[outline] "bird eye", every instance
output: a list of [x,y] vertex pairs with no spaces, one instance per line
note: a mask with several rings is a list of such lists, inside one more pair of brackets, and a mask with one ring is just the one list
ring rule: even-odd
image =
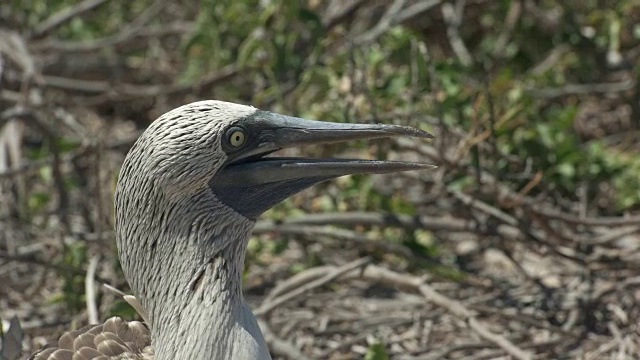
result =
[[234,148],[237,148],[241,146],[245,143],[245,134],[243,130],[239,128],[233,128],[228,132],[229,136],[228,140],[230,145]]

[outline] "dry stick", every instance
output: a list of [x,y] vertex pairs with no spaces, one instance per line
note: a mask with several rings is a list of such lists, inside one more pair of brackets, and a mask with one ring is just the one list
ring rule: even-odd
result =
[[86,302],[88,317],[89,324],[98,324],[98,315],[96,301],[95,282],[94,278],[98,263],[98,256],[92,256],[89,263],[85,278],[85,286]]
[[542,208],[538,206],[533,206],[532,209],[534,212],[547,218],[558,220],[571,224],[577,225],[594,226],[607,226],[611,227],[616,226],[626,226],[630,225],[635,226],[640,222],[640,216],[610,217],[581,217],[563,212],[553,209],[551,210]]
[[[5,259],[10,261],[14,261],[33,264],[65,273],[80,276],[86,275],[86,272],[70,266],[64,265],[55,264],[39,260],[33,257],[29,256],[22,256],[18,255],[14,256],[0,251],[0,259]],[[106,282],[106,280],[96,276],[100,282]]]
[[[515,229],[519,232],[523,234],[525,238],[529,238],[537,242],[546,246],[549,250],[562,257],[578,263],[584,262],[581,258],[572,253],[570,254],[547,240],[545,235],[542,231],[532,228],[525,230],[520,228],[518,219],[506,213],[499,209],[477,199],[458,191],[451,191],[449,192],[466,205],[473,207],[505,223],[503,226],[509,226]],[[507,256],[519,271],[528,279],[533,281],[539,286],[545,287],[539,280],[531,276],[527,270],[518,262],[517,262],[509,252],[502,249],[503,253]]]
[[98,50],[104,48],[114,47],[117,51],[127,51],[131,49],[129,47],[133,41],[148,41],[148,38],[154,38],[172,35],[180,35],[193,32],[195,28],[195,23],[186,21],[182,22],[177,21],[172,23],[157,27],[149,25],[132,32],[130,27],[122,30],[118,33],[114,35],[90,41],[83,40],[75,41],[49,39],[31,44],[30,48],[34,51],[41,52],[89,52]]
[[[51,166],[56,159],[50,155],[49,157],[37,160],[29,161],[24,161],[20,166],[15,169],[4,172],[0,172],[0,179],[15,177],[18,174],[26,173],[38,170],[40,168],[47,166]],[[142,131],[136,131],[128,136],[128,137],[116,140],[102,147],[105,149],[112,150],[120,148],[127,148],[131,146],[140,135]],[[88,146],[81,146],[81,147],[70,152],[60,155],[60,162],[65,163],[72,161],[76,158],[83,155],[87,152],[93,150]],[[0,127],[4,120],[1,113],[0,116]]]
[[[459,302],[441,294],[424,282],[422,278],[416,277],[411,275],[398,273],[378,266],[369,264],[362,270],[356,271],[352,270],[341,274],[343,279],[360,279],[362,278],[396,287],[396,286],[408,288],[418,291],[428,300],[434,304],[446,310],[463,321],[477,334],[483,339],[497,345],[510,355],[517,359],[524,360],[528,360],[532,358],[532,354],[519,348],[502,335],[493,333],[488,328],[484,323],[474,317],[474,313]],[[336,277],[337,269],[325,268],[325,271],[318,271],[314,272],[316,276],[323,276],[315,280],[310,282],[309,285],[322,282],[320,285],[324,284],[329,276],[333,276],[329,281]],[[279,302],[275,306],[279,305],[285,301],[273,300]],[[308,277],[297,277],[297,280],[299,280]],[[264,314],[259,309],[257,314]],[[289,297],[289,295],[283,295],[281,298]],[[296,290],[292,290],[291,293],[296,293]],[[268,308],[272,308],[271,303]]]
[[[199,93],[208,89],[221,81],[227,80],[236,75],[238,71],[235,65],[230,65],[202,77],[198,82],[191,84],[176,83],[172,84],[140,85],[123,83],[114,85],[108,81],[94,80],[81,80],[49,75],[43,77],[45,86],[69,91],[73,91],[89,95],[102,94],[106,94],[108,100],[119,101],[131,101],[143,98],[164,95],[181,95],[195,92]],[[90,99],[83,104],[95,105],[96,99]],[[104,99],[97,102],[101,103]]]
[[439,0],[425,0],[415,3],[413,3],[409,6],[405,7],[406,0],[396,0],[391,4],[375,26],[366,32],[357,36],[353,42],[357,46],[366,45],[372,43],[392,27],[418,15],[438,5],[443,1]]
[[68,218],[69,197],[62,174],[61,167],[62,169],[61,154],[57,141],[57,134],[54,128],[49,125],[39,113],[25,108],[21,106],[17,106],[4,111],[0,115],[0,123],[13,118],[22,120],[28,125],[40,132],[43,136],[47,138],[49,143],[49,150],[52,155],[53,163],[51,168],[52,172],[53,183],[57,191],[58,197],[58,209],[60,220],[65,229],[70,230]]
[[633,89],[637,85],[635,80],[630,79],[618,82],[604,83],[580,84],[569,84],[561,87],[553,88],[532,88],[525,90],[528,94],[534,97],[548,99],[566,96],[589,94],[618,93]]
[[[522,194],[515,193],[507,187],[498,183],[492,175],[484,171],[481,175],[483,183],[495,185],[498,189],[498,194],[497,198],[510,203],[514,201],[524,205],[524,209],[530,212],[532,217],[537,215],[543,217],[547,220],[559,220],[574,225],[578,224],[589,226],[610,226],[637,225],[640,221],[640,216],[599,218],[585,218],[564,213],[553,208],[541,206],[538,201]],[[498,233],[502,236],[508,235],[509,238],[517,238],[531,239],[549,249],[561,257],[582,264],[585,260],[579,255],[567,248],[558,247],[548,239],[546,235],[539,229],[528,227],[505,225],[498,225]],[[432,146],[421,144],[417,145],[413,142],[399,139],[398,143],[403,147],[411,149],[429,157],[439,163],[443,163],[462,170],[467,169],[464,165],[446,158],[442,155],[438,154]],[[484,203],[476,207],[480,210],[486,212],[507,223],[518,222],[515,218],[498,209],[493,208]],[[478,200],[473,200],[470,205],[477,205]]]
[[601,356],[609,352],[614,348],[617,346],[617,341],[613,340],[599,346],[595,351],[591,353],[584,357],[585,359],[586,360],[591,360],[602,359],[602,357]]
[[465,0],[457,0],[455,6],[447,2],[442,5],[441,9],[443,17],[447,25],[447,33],[451,47],[460,62],[465,66],[469,66],[473,64],[473,59],[460,35],[458,30],[462,21],[462,15],[465,4]]
[[142,86],[127,84],[117,86],[113,89],[113,93],[106,92],[99,95],[82,100],[82,104],[86,106],[95,106],[108,103],[123,102],[128,102],[140,99],[149,98],[159,96],[172,96],[192,94],[193,95],[203,94],[218,85],[233,78],[240,73],[234,63],[204,76],[197,82],[193,84],[181,84],[177,83],[168,85],[162,84],[146,86]]
[[542,75],[554,67],[565,55],[571,51],[571,49],[567,44],[562,44],[555,47],[548,52],[544,59],[530,69],[527,73],[533,76],[540,76]]
[[128,295],[116,288],[106,283],[102,283],[103,287],[107,290],[123,298],[142,318],[145,323],[150,327],[152,327],[151,319],[143,308],[141,303],[132,295]]
[[407,247],[401,244],[385,241],[372,241],[365,236],[354,231],[339,228],[335,228],[315,226],[287,225],[281,225],[270,228],[264,227],[254,229],[254,234],[262,234],[268,232],[276,232],[281,234],[302,236],[304,238],[312,238],[323,237],[345,241],[357,244],[359,248],[363,248],[371,250],[382,251],[400,256],[410,261],[415,261],[419,259],[422,261],[428,261],[428,259],[419,258]]
[[[499,193],[498,198],[503,198],[510,201],[516,201],[528,206],[529,209],[535,213],[550,219],[559,220],[570,224],[590,226],[637,226],[640,221],[640,216],[610,217],[581,217],[567,213],[548,206],[544,208],[539,204],[539,200],[536,200],[528,196],[524,196],[513,191],[506,186],[499,184],[495,177],[484,170],[481,176],[482,183],[490,185],[497,184]],[[462,171],[466,171],[467,166],[458,162],[454,162],[448,157],[441,156],[438,152],[432,145],[424,144],[419,144],[409,139],[398,138],[394,140],[403,150],[413,150],[433,161],[436,163],[448,165]]]
[[112,89],[112,85],[109,81],[91,80],[85,80],[49,75],[44,75],[43,78],[45,86],[69,91],[73,91],[90,94],[95,93],[100,94],[108,91]]
[[409,19],[417,16],[429,10],[442,2],[442,0],[423,0],[414,3],[408,6],[404,9],[397,13],[394,19],[394,24],[400,24]]
[[41,23],[35,26],[32,37],[41,37],[61,26],[74,17],[96,8],[106,2],[106,0],[86,0],[74,6],[67,7],[55,13]]
[[495,43],[493,54],[494,54],[494,57],[503,58],[506,47],[507,49],[508,42],[514,32],[514,29],[522,13],[523,5],[522,1],[516,0],[517,1],[512,1],[505,20],[503,28],[498,37]]
[[[40,81],[39,77],[37,62],[31,54],[31,49],[23,37],[19,33],[11,31],[0,30],[0,54],[4,55],[9,63],[15,64],[22,72],[20,79],[16,79],[19,84],[20,82],[20,100],[24,102],[28,98],[26,90],[30,80],[35,79],[33,80]],[[8,78],[3,79],[8,81]]]
[[514,226],[518,226],[519,224],[517,219],[495,207],[489,205],[470,196],[459,191],[452,190],[450,193],[464,204],[475,208],[496,218],[509,225]]
[[[631,225],[636,226],[640,221],[640,216],[585,218],[563,212],[554,208],[544,208],[535,200],[530,197],[516,193],[507,187],[498,183],[494,176],[483,170],[481,177],[482,183],[494,185],[495,183],[498,188],[498,197],[510,201],[516,201],[527,206],[526,209],[537,215],[550,219],[562,221],[574,225],[597,226],[610,226],[608,227]],[[397,142],[400,146],[406,149],[410,149],[428,157],[438,163],[444,163],[462,170],[466,169],[465,164],[454,163],[448,159],[440,156],[433,147],[429,145],[419,144],[406,139],[398,139]],[[545,240],[541,233],[532,229],[528,232],[524,232],[516,226],[515,228],[522,236],[529,237],[533,236],[536,241],[546,246],[560,256],[574,261],[581,262],[581,260],[554,247],[549,241]],[[477,208],[482,211],[486,211],[509,223],[516,219],[500,210],[497,212],[485,206],[481,206]],[[476,206],[478,201],[474,200],[471,204]]]
[[373,28],[366,32],[356,37],[353,42],[355,46],[367,45],[372,43],[392,26],[395,25],[394,17],[401,11],[405,4],[406,0],[395,0],[387,9],[378,22]]
[[476,319],[472,312],[461,303],[453,299],[447,297],[439,293],[420,278],[404,274],[400,274],[384,268],[373,265],[368,265],[360,275],[364,277],[399,285],[404,285],[418,290],[426,299],[439,306],[447,310],[455,316],[467,323],[470,328],[474,331],[482,338],[495,344],[500,347],[515,358],[523,360],[532,358],[532,354],[519,348],[502,335],[493,333],[480,320]]
[[354,336],[349,339],[341,341],[340,343],[335,346],[324,351],[314,356],[314,359],[322,360],[331,358],[331,354],[341,350],[342,349],[346,349],[366,339],[366,338],[372,334],[369,332],[362,332]]
[[287,279],[281,282],[270,291],[263,301],[263,303],[271,302],[276,298],[308,283],[325,275],[335,268],[332,266],[317,266],[303,271],[290,277]]
[[[537,342],[524,345],[523,344],[523,348],[530,349],[548,349],[551,347],[560,345],[563,341],[560,339],[551,339],[549,340],[544,340]],[[494,360],[499,358],[503,358],[503,351],[500,350],[500,352],[496,351],[487,352],[474,358],[474,360]]]
[[437,231],[442,230],[452,232],[472,232],[477,230],[475,222],[450,216],[437,217],[424,215],[419,215],[413,216],[402,214],[371,212],[363,212],[356,211],[352,212],[332,213],[312,213],[278,222],[271,220],[260,220],[256,225],[257,232],[273,231],[277,231],[278,227],[289,225],[304,225],[319,226],[324,225],[347,226],[355,226],[359,225],[389,227],[398,227],[410,230],[419,229]]
[[[398,357],[398,359],[405,360],[413,359],[414,360],[439,360],[447,357],[450,353],[467,350],[479,350],[486,349],[488,342],[478,342],[458,343],[440,348],[432,349],[427,352],[427,350],[415,351],[412,353],[425,353],[417,357],[410,356],[402,357]],[[526,348],[547,348],[559,344],[560,340],[545,340],[538,342],[522,346]],[[500,349],[500,353],[496,352],[485,353],[480,356],[474,356],[475,360],[484,359],[490,359],[503,358],[504,351]]]
[[614,294],[616,292],[621,292],[625,291],[629,287],[633,287],[635,288],[640,287],[640,276],[636,276],[631,278],[626,279],[620,282],[616,282],[613,284],[601,289],[595,291],[590,300],[592,302],[603,302],[602,298],[608,295]]
[[[506,312],[501,309],[488,306],[478,305],[471,305],[470,308],[481,313],[486,316],[489,315],[497,315],[504,319],[517,321],[523,325],[530,325],[534,327],[547,330],[551,332],[555,332],[575,339],[579,338],[580,334],[570,330],[563,329],[562,327],[556,326],[540,321],[531,315],[527,315],[519,313],[514,314]],[[524,347],[532,346],[531,344]]]
[[487,347],[487,342],[475,342],[461,343],[463,342],[433,349],[425,354],[418,357],[401,357],[398,359],[405,360],[409,359],[416,360],[414,359],[427,360],[438,360],[446,358],[451,353],[458,351],[481,350]]
[[610,229],[605,233],[601,235],[589,238],[584,238],[578,241],[589,245],[605,245],[611,242],[615,241],[624,237],[630,235],[640,232],[640,226],[627,226],[617,229]]
[[118,289],[117,288],[106,283],[103,283],[103,287],[107,290],[121,297],[127,296],[127,294]]
[[304,355],[293,345],[289,342],[279,338],[275,334],[268,325],[265,321],[258,320],[258,324],[264,335],[265,339],[270,346],[271,350],[278,355],[284,356],[290,359],[304,359],[308,357]]
[[282,295],[283,296],[278,297],[267,302],[263,302],[259,308],[255,312],[256,315],[266,315],[271,311],[282,304],[315,288],[322,286],[349,272],[362,267],[370,262],[370,258],[366,257],[365,258],[361,258],[337,268],[334,269],[324,276],[318,279]]
[[91,51],[106,47],[118,42],[123,41],[134,36],[136,34],[143,28],[145,24],[157,17],[162,9],[162,4],[165,0],[156,0],[152,5],[147,7],[140,15],[121,30],[114,35],[91,41],[81,41],[66,44],[69,49],[64,49],[68,51]]

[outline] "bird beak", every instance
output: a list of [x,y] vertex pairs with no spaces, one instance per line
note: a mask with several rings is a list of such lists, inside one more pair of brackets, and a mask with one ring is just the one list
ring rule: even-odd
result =
[[248,117],[235,124],[245,130],[247,139],[245,146],[239,151],[228,154],[228,159],[226,163],[211,180],[210,186],[218,199],[242,214],[253,219],[284,199],[314,184],[341,176],[352,174],[376,174],[435,168],[434,165],[416,162],[351,159],[335,159],[262,157],[279,149],[356,140],[404,136],[426,138],[434,138],[431,134],[421,130],[405,126],[378,124],[346,124],[307,120],[258,110],[254,115]]

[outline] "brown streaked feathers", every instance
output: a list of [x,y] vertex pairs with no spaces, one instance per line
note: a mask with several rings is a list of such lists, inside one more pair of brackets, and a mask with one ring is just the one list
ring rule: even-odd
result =
[[112,317],[102,324],[96,325],[90,325],[83,328],[65,333],[57,342],[53,342],[30,358],[32,360],[148,360],[153,359],[153,354],[149,329],[143,323],[136,321],[126,321],[118,317]]

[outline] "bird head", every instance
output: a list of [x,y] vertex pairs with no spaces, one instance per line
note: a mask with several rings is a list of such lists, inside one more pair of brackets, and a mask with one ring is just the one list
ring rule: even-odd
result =
[[254,219],[273,206],[291,195],[320,182],[344,175],[357,174],[386,173],[431,168],[432,165],[414,162],[349,159],[335,159],[266,157],[266,155],[285,148],[310,146],[319,144],[364,139],[404,136],[432,138],[428,132],[405,126],[378,124],[349,124],[307,120],[259,110],[253,107],[219,101],[202,101],[183,106],[168,112],[153,123],[140,138],[130,153],[128,157],[145,157],[147,161],[136,161],[147,165],[145,169],[169,197],[181,196],[208,187],[218,200],[247,218]]
[[[404,136],[431,138],[429,133],[406,126],[375,124],[345,124],[307,120],[259,110],[253,107],[218,101],[201,101],[177,108],[163,115],[146,129],[128,153],[121,170],[115,196],[116,234],[122,267],[135,293],[152,317],[158,316],[160,308],[187,289],[201,288],[197,284],[219,281],[221,268],[234,280],[227,281],[239,291],[244,252],[254,220],[265,211],[291,195],[320,182],[348,174],[384,173],[431,168],[428,164],[412,162],[325,158],[282,157],[266,156],[281,149],[352,140]],[[208,271],[211,264],[217,267]]]

